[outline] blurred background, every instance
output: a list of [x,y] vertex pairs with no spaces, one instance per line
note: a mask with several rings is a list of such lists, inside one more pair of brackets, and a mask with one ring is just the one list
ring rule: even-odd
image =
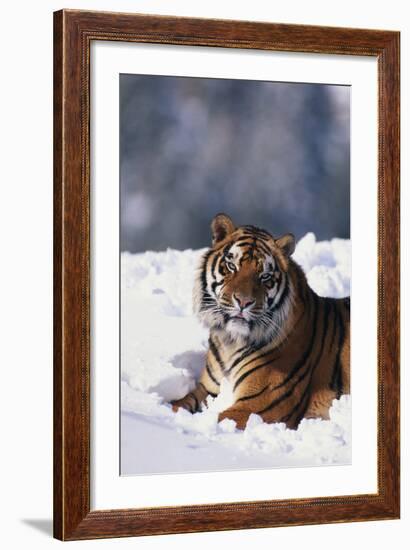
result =
[[121,250],[135,251],[199,248],[210,245],[210,221],[219,211],[229,214],[237,225],[250,224],[260,226],[276,236],[291,231],[299,238],[310,230],[321,240],[335,237],[350,238],[350,87],[346,86],[138,75],[121,74],[120,79],[120,178],[121,200]]

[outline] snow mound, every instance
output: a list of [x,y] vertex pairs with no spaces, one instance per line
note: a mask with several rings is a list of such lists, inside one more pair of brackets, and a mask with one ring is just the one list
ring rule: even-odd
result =
[[[174,414],[167,402],[182,397],[193,388],[203,367],[207,348],[208,331],[200,325],[192,311],[192,289],[195,269],[205,249],[178,251],[169,249],[164,252],[147,252],[139,254],[122,253],[121,258],[121,401],[122,414],[121,437],[121,473],[126,475],[162,472],[181,472],[210,470],[340,464],[350,463],[351,457],[351,401],[348,395],[334,401],[330,413],[330,420],[304,419],[296,430],[288,430],[284,424],[266,424],[258,415],[251,415],[244,431],[237,430],[234,421],[226,419],[218,424],[218,413],[234,402],[228,382],[222,384],[220,393],[214,400],[210,397],[203,411],[194,415],[182,409]],[[309,284],[319,295],[335,297],[350,295],[350,241],[338,239],[318,242],[311,232],[298,242],[293,258],[305,269]]]

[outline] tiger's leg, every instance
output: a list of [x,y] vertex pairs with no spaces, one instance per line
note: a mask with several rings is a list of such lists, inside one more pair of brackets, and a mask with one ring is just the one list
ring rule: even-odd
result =
[[[221,413],[218,418],[218,423],[225,418],[233,419],[236,423],[237,428],[242,430],[245,429],[248,420],[250,415],[256,412],[242,407],[241,408],[240,404],[235,404],[230,407]],[[269,412],[264,413],[260,413],[259,416],[267,423],[279,422],[280,421],[285,422],[286,426],[291,429],[296,429],[299,422],[295,416],[285,421],[282,420],[275,415],[269,414]]]
[[200,410],[202,404],[206,399],[209,393],[201,383],[198,383],[195,389],[190,392],[182,398],[177,400],[171,401],[172,408],[175,413],[179,408],[183,408],[187,410],[192,413],[194,413]]
[[[266,374],[261,371],[266,371],[266,367],[261,370],[259,369],[257,375],[253,377],[252,383],[245,384],[243,385],[239,384],[234,395],[235,401],[230,407],[220,413],[218,422],[226,418],[231,419],[235,421],[238,429],[245,429],[249,416],[259,410],[264,408],[269,401],[270,397],[270,384],[266,382]],[[261,416],[265,419],[263,413]]]
[[208,395],[215,397],[219,394],[220,388],[220,382],[222,378],[221,373],[214,369],[210,365],[208,360],[206,366],[202,372],[198,383],[195,389],[190,392],[184,397],[181,399],[170,402],[175,413],[181,407],[186,409],[192,413],[199,411],[201,407],[201,404],[205,402]]
[[240,405],[235,403],[235,404],[219,414],[218,418],[218,422],[219,422],[226,418],[230,419],[235,421],[237,428],[242,430],[245,429],[248,419],[252,411],[249,410]]

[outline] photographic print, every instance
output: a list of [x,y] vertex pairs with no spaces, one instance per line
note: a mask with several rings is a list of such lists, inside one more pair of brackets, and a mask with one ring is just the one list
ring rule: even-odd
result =
[[400,340],[399,336],[400,264],[400,33],[390,31],[70,10],[59,10],[54,17],[54,537],[69,540],[391,519],[400,518]]
[[121,371],[121,475],[236,470],[240,469],[350,464],[351,458],[350,328],[350,86],[120,74]]

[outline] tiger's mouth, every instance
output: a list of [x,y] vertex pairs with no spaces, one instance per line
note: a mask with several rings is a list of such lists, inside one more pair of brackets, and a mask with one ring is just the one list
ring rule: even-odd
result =
[[231,316],[231,320],[235,320],[244,322],[248,322],[248,321],[242,314],[238,314],[238,315]]
[[231,321],[236,321],[244,323],[249,323],[250,319],[246,318],[244,314],[241,312],[229,316]]
[[228,321],[236,322],[240,325],[250,324],[256,320],[260,315],[259,308],[255,309],[252,308],[252,311],[246,309],[232,308],[227,309],[229,310],[225,310],[225,320]]

